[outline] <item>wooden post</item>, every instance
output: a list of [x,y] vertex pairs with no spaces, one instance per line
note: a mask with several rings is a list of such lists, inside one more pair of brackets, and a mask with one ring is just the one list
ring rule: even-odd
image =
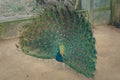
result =
[[114,10],[113,7],[114,9],[114,4],[113,6],[114,2],[115,1],[111,0],[110,9],[111,7],[111,19],[110,23],[113,24],[114,18],[113,19],[114,12],[113,14]]
[[119,17],[120,13],[120,1],[118,0],[111,0],[111,23],[113,24],[115,22],[119,23],[118,22],[120,23],[119,19],[120,21]]
[[76,0],[75,7],[76,10],[81,10],[82,9],[82,5],[81,0]]
[[93,24],[94,24],[94,13],[93,6],[94,8],[93,4],[94,6],[93,2],[94,4],[94,0],[90,0],[90,7],[88,11],[89,13],[89,18],[90,16],[89,20],[90,19],[89,21]]

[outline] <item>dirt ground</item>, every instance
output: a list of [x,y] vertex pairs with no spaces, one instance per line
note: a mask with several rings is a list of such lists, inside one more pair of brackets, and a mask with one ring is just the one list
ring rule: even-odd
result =
[[[10,39],[12,40],[8,40],[0,41],[0,80],[91,80],[93,79],[88,79],[82,75],[77,73],[73,70],[67,66],[63,63],[62,64],[54,60],[45,60],[37,58],[32,57],[24,54],[17,50],[15,44],[17,44],[18,40],[19,39]],[[96,65],[97,70],[95,73],[95,78],[92,80],[120,80],[120,30],[112,27],[113,26],[98,26],[93,29],[94,35],[96,39],[96,48],[98,53],[97,54],[97,67]]]

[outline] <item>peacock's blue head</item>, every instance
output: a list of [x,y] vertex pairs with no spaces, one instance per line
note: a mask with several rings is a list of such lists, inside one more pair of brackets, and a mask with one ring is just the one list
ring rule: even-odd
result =
[[60,53],[60,49],[58,47],[56,50],[57,53]]

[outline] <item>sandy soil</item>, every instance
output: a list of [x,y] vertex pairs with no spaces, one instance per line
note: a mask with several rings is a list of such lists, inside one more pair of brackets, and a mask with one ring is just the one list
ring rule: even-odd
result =
[[[73,70],[67,66],[63,63],[62,64],[53,60],[45,60],[37,58],[32,57],[24,54],[17,50],[15,44],[17,44],[18,40],[19,39],[11,39],[13,40],[8,40],[0,41],[0,80],[91,80],[93,79],[88,79],[82,75],[77,73]],[[97,70],[95,73],[95,78],[92,80],[120,80],[120,36],[120,30],[114,28],[110,26],[98,26],[94,28],[94,35],[96,38],[96,48],[98,53],[97,56],[98,56],[97,63],[97,67],[96,65]]]

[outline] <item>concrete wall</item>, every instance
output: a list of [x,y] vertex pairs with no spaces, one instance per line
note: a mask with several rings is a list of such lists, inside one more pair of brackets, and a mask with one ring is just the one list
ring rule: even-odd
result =
[[[0,20],[4,18],[4,17],[8,17],[15,16],[13,17],[17,16],[15,17],[22,16],[26,16],[24,17],[31,15],[36,14],[36,0],[0,0]],[[111,16],[110,4],[111,0],[80,0],[82,1],[82,5],[83,9],[85,9],[89,11],[90,17],[93,23],[96,24],[103,24],[103,23],[105,24],[110,22],[110,14]],[[63,4],[68,5],[72,8],[74,8],[75,2],[75,0],[65,0],[64,2],[61,0],[57,1],[59,0],[45,0],[46,5],[42,5],[41,3],[41,6],[45,6],[44,7],[48,5],[49,3],[52,4],[61,4],[61,5]],[[41,8],[40,6],[39,8]]]
[[34,10],[35,6],[35,0],[0,0],[0,30],[1,28],[0,33],[0,38],[3,39],[7,39],[11,38],[18,37],[19,33],[17,32],[19,32],[19,28],[27,23],[25,22],[27,21],[19,21],[17,20],[22,20],[30,18],[31,16],[35,14],[35,8]]
[[[0,39],[7,39],[19,37],[20,33],[20,30],[22,30],[22,26],[26,25],[26,24],[30,23],[30,20],[25,20],[23,21],[16,21],[10,22],[0,23],[0,29],[2,29],[4,30],[0,30]],[[1,27],[2,27],[3,28],[1,28]]]
[[35,7],[34,3],[35,4],[34,0],[0,0],[0,17],[8,17],[13,16],[26,15],[32,14],[34,11],[34,5]]
[[[41,5],[40,7],[36,7],[36,0],[0,0],[0,24],[6,22],[19,20],[17,19],[23,19],[30,18],[31,16],[36,14],[37,13],[37,9],[41,8],[41,6],[45,6],[49,4],[56,3],[54,4],[59,4],[64,5],[62,4],[68,5],[71,7],[69,8],[74,8],[75,2],[75,0],[65,0],[63,3],[62,0],[58,2],[57,0],[44,0],[46,1],[46,5]],[[83,9],[89,10],[88,11],[90,15],[91,23],[92,21],[94,25],[103,24],[108,24],[110,21],[111,17],[110,2],[112,0],[82,0],[82,5]],[[10,38],[17,37],[18,35],[18,31],[17,29],[21,26],[26,24],[23,22],[19,22],[21,23],[12,23],[8,25],[10,26],[7,26],[6,32],[4,35],[2,32],[1,38],[2,38],[6,39],[12,37]],[[2,27],[1,24],[0,27]],[[72,5],[71,3],[72,1]]]

